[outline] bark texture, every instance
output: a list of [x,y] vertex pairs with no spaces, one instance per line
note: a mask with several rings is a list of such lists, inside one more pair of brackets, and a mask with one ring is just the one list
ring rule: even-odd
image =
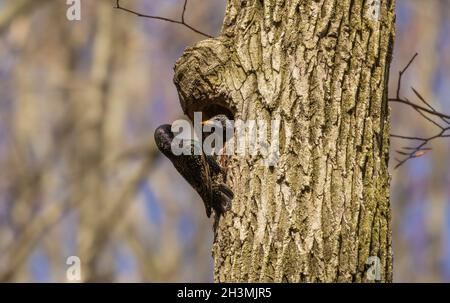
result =
[[392,282],[392,261],[388,163],[389,157],[389,110],[387,102],[387,85],[395,28],[395,0],[382,0],[378,19],[376,0],[229,0],[220,37],[205,40],[186,50],[175,66],[175,81],[184,113],[193,118],[193,111],[203,111],[206,116],[224,112],[233,114],[235,119],[252,120],[281,120],[280,161],[273,169],[260,165],[261,156],[231,157],[227,183],[235,192],[232,208],[220,221],[215,231],[213,254],[215,265],[215,280],[222,282],[240,281],[247,282],[267,281],[284,282],[367,282],[368,258],[375,255],[381,262],[381,281]]

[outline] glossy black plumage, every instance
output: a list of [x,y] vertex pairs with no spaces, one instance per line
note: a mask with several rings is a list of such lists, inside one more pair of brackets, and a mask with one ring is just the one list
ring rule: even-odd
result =
[[231,190],[224,184],[220,182],[218,176],[222,173],[222,169],[212,157],[204,155],[202,151],[200,155],[195,155],[194,148],[201,148],[198,143],[192,140],[187,147],[191,149],[190,155],[175,155],[172,151],[171,145],[174,138],[170,125],[162,125],[155,130],[155,141],[159,149],[173,164],[176,169],[191,186],[196,190],[203,200],[205,207],[207,216],[210,217],[213,209],[218,217],[228,209],[234,196]]

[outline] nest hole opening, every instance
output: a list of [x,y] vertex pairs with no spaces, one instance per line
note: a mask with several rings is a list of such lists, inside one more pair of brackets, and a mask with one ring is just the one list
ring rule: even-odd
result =
[[231,110],[226,107],[219,104],[211,104],[206,106],[202,109],[203,117],[206,120],[210,119],[215,116],[222,114],[226,115],[230,120],[234,120],[234,114]]

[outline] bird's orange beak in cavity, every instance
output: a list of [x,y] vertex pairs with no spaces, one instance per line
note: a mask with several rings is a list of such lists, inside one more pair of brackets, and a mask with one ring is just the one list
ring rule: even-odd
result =
[[202,121],[201,123],[202,125],[213,126],[215,125],[213,121],[209,120],[205,120],[207,121]]

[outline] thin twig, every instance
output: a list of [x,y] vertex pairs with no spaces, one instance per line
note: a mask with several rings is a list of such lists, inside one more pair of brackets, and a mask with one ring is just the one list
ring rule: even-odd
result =
[[[428,143],[439,138],[449,138],[450,134],[447,133],[450,131],[450,115],[438,111],[428,102],[425,99],[413,86],[412,89],[415,95],[426,107],[417,104],[408,100],[408,98],[401,96],[401,92],[403,76],[410,67],[419,54],[416,53],[408,63],[404,69],[400,71],[398,81],[396,97],[388,99],[391,102],[397,102],[409,106],[419,113],[422,117],[439,129],[438,133],[429,137],[420,137],[391,134],[391,137],[402,140],[418,141],[421,143],[414,147],[404,147],[400,150],[396,151],[398,154],[404,156],[403,159],[396,159],[398,163],[395,167],[396,169],[412,159],[420,157],[426,154],[431,148],[426,147]],[[442,126],[441,124],[432,119],[438,119],[445,123],[448,126]]]
[[426,112],[435,116],[442,117],[440,118],[450,119],[450,115],[438,112],[434,110],[431,110],[416,104],[411,102],[404,99],[400,99],[394,98],[393,99],[389,99],[390,102],[395,102],[402,103],[406,105],[408,105],[416,109]]
[[[397,160],[398,162],[394,169],[396,169],[404,164],[408,161],[412,159],[420,157],[424,155],[426,151],[430,151],[432,149],[428,148],[424,148],[428,143],[436,139],[441,138],[445,138],[450,137],[450,135],[446,134],[443,134],[447,131],[450,130],[450,127],[447,127],[437,134],[428,138],[410,138],[408,139],[419,140],[423,142],[415,148],[410,148],[408,149],[412,152],[408,152],[410,153],[396,152],[407,157],[401,160]],[[397,136],[397,138],[406,139],[406,137],[401,136]]]
[[116,5],[114,8],[130,13],[139,17],[147,18],[152,19],[169,22],[172,23],[184,26],[185,27],[194,32],[204,36],[208,38],[212,38],[212,36],[205,33],[197,29],[190,25],[185,21],[185,17],[187,6],[188,0],[185,0],[182,13],[181,16],[181,20],[177,20],[165,17],[158,16],[139,13],[139,12],[123,7],[120,4],[120,0],[116,0]]
[[[426,105],[432,110],[435,112],[437,112],[435,108],[428,103],[417,90],[413,87],[411,87],[412,90],[419,99],[421,101]],[[441,117],[441,118],[445,123],[450,124],[450,121],[445,118],[446,117]]]
[[418,53],[416,53],[409,62],[404,69],[399,72],[399,75],[397,89],[397,99],[401,99],[400,96],[402,83],[402,79],[403,75],[409,68],[417,57],[418,55]]
[[181,19],[182,23],[185,23],[185,14],[187,6],[188,0],[185,0],[182,13],[181,15]]
[[394,138],[402,139],[407,140],[426,141],[428,139],[424,138],[418,137],[407,136],[392,134],[391,133],[391,137]]

